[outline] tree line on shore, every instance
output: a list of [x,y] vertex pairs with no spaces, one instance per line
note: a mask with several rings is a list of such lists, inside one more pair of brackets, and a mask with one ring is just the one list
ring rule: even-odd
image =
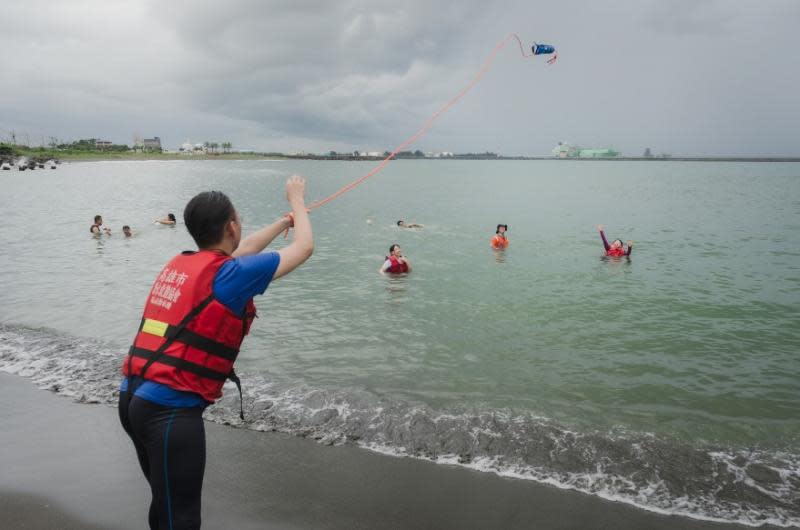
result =
[[[0,160],[11,160],[21,157],[33,157],[45,159],[63,157],[95,157],[118,156],[143,154],[156,155],[165,152],[159,147],[150,147],[138,142],[133,146],[122,144],[115,144],[93,138],[76,140],[71,142],[58,142],[54,137],[47,145],[33,146],[18,144],[13,142],[9,143],[0,142]],[[205,142],[201,145],[193,146],[193,150],[213,155],[224,154],[231,154],[233,145],[231,142]]]

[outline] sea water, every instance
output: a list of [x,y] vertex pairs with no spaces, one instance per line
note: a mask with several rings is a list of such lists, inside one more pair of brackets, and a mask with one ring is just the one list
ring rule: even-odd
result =
[[[328,443],[351,443],[382,452],[426,458],[575,489],[662,512],[750,524],[800,525],[800,163],[401,160],[342,197],[312,213],[316,249],[310,261],[256,298],[259,316],[236,364],[245,388],[245,428],[292,432]],[[113,403],[119,382],[119,365],[136,330],[147,294],[158,271],[175,253],[194,246],[181,221],[183,205],[200,190],[221,189],[229,195],[243,218],[245,236],[288,211],[283,184],[293,172],[307,176],[309,200],[322,198],[369,171],[372,162],[258,161],[69,162],[52,171],[2,172],[0,202],[0,370],[32,377],[38,384],[83,401]],[[409,276],[390,278],[377,273],[392,243],[399,243],[414,267]],[[605,259],[596,224],[604,224],[608,237],[635,241],[631,259]],[[238,426],[238,394],[230,388],[205,417]],[[497,223],[508,224],[509,249],[498,253],[488,246]],[[88,233],[94,214],[101,214],[113,235],[96,238]],[[176,227],[151,224],[171,211],[180,219]],[[400,219],[425,225],[417,230],[397,228]],[[132,226],[134,238],[122,237],[123,224]],[[288,244],[280,236],[273,248]]]

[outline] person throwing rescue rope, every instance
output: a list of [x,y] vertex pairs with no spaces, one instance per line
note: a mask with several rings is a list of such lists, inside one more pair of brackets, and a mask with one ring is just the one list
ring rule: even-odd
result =
[[[206,451],[203,410],[222,395],[222,386],[228,378],[237,384],[241,398],[241,385],[232,367],[256,313],[253,297],[264,293],[270,282],[291,272],[311,256],[314,246],[312,230],[304,199],[305,179],[293,175],[286,183],[286,196],[293,212],[243,239],[241,218],[228,197],[220,191],[203,192],[191,198],[184,211],[184,222],[199,249],[178,254],[160,271],[148,295],[142,320],[132,346],[122,365],[124,379],[120,389],[119,415],[122,426],[133,442],[142,471],[150,486],[152,496],[148,518],[150,528],[199,528],[201,520],[201,497]],[[293,226],[295,230],[294,241],[281,250],[262,252],[279,234]]]

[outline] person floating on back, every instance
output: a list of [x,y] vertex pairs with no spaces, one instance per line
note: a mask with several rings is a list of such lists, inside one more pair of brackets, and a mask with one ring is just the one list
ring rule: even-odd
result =
[[[119,417],[123,428],[133,442],[139,462],[152,494],[148,522],[151,529],[200,529],[202,488],[206,457],[203,410],[222,395],[223,384],[229,379],[242,389],[233,368],[242,342],[256,316],[253,297],[264,293],[270,283],[294,270],[311,256],[314,246],[311,226],[304,200],[305,180],[293,175],[286,183],[286,197],[293,212],[242,239],[241,218],[228,197],[220,191],[203,192],[191,199],[184,210],[184,223],[199,249],[178,254],[160,270],[146,300],[144,313],[131,347],[122,364],[123,379],[119,395]],[[295,230],[293,242],[277,251],[262,252],[273,239],[293,225]],[[131,522],[132,526],[142,528],[144,524]]]
[[504,249],[508,247],[509,243],[506,233],[509,227],[505,224],[498,224],[496,230],[496,234],[491,240],[491,244],[492,248],[497,249]]
[[602,240],[607,256],[614,257],[630,256],[632,252],[633,241],[627,241],[627,250],[620,239],[615,239],[610,245],[607,240],[602,225],[598,225],[597,228]]
[[154,222],[154,224],[173,225],[177,224],[176,223],[176,218],[174,214],[169,212],[165,218],[157,219]]
[[390,246],[390,254],[387,256],[383,265],[379,270],[380,273],[385,274],[387,273],[392,274],[401,274],[411,272],[411,265],[409,260],[403,256],[401,248],[397,243]]
[[397,224],[398,227],[403,228],[416,229],[420,229],[424,227],[425,226],[417,223],[406,223],[406,222],[402,220],[398,220],[396,224]]
[[90,227],[90,231],[93,235],[98,236],[105,232],[105,234],[110,235],[111,231],[108,227],[103,227],[103,220],[101,215],[95,215],[94,218],[94,223]]

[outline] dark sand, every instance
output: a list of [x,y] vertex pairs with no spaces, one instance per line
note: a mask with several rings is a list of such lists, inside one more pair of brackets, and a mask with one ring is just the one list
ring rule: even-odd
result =
[[[512,529],[516,528],[573,529],[743,529],[743,526],[718,524],[656,514],[594,497],[525,481],[412,459],[387,457],[353,447],[330,447],[287,435],[255,432],[207,423],[208,453],[203,503],[203,525],[210,529],[305,528],[377,529],[386,528],[441,529]],[[145,528],[150,493],[136,461],[134,449],[119,424],[114,407],[80,404],[34,387],[29,380],[0,373],[0,426],[0,528],[39,529]]]

